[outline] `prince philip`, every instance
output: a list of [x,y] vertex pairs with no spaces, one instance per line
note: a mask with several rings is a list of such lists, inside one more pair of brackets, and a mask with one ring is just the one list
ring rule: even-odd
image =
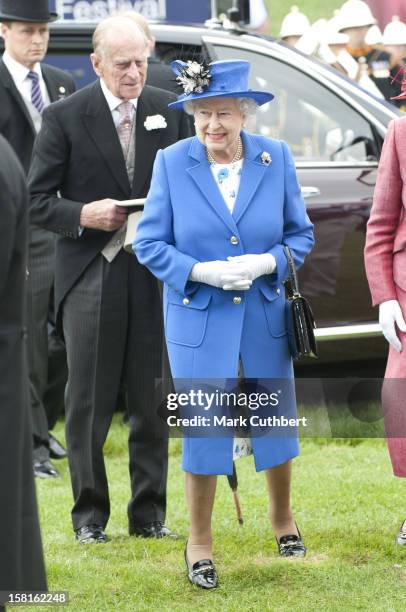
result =
[[157,283],[148,270],[122,248],[124,237],[127,208],[120,206],[120,200],[145,197],[148,191],[156,151],[190,135],[188,120],[182,111],[174,113],[167,110],[167,104],[177,98],[173,94],[145,85],[149,43],[133,20],[119,16],[105,19],[95,29],[91,62],[100,80],[44,111],[42,128],[35,145],[29,180],[32,195],[31,214],[35,223],[58,234],[55,290],[57,319],[62,326],[67,348],[69,376],[66,394],[66,433],[74,499],[72,518],[77,540],[81,542],[106,542],[104,530],[110,514],[108,487],[103,456],[103,447],[110,425],[121,380],[126,384],[130,418],[129,451],[132,496],[128,506],[129,533],[153,538],[172,534],[164,524],[166,500],[167,454],[167,432],[157,417],[154,402],[154,381],[161,376],[162,355],[161,304]]

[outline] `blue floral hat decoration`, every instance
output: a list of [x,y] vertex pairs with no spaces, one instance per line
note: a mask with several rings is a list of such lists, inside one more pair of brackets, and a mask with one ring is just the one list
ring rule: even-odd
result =
[[192,61],[184,62],[176,59],[171,65],[174,72],[177,76],[176,80],[183,88],[183,92],[176,101],[167,106],[174,108],[182,108],[185,102],[214,97],[246,97],[253,98],[259,106],[270,101],[275,97],[271,92],[251,90],[248,85],[250,62],[242,60],[223,60],[210,63]]

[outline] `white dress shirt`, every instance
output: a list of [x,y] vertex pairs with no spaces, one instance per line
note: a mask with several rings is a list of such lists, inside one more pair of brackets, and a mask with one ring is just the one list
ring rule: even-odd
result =
[[[110,110],[112,114],[113,120],[116,127],[118,126],[119,118],[119,112],[117,108],[123,101],[123,100],[115,96],[108,88],[106,84],[103,79],[100,79],[100,83],[102,91],[105,97]],[[138,98],[128,100],[132,105],[131,114],[131,121],[133,121],[135,117],[136,107],[137,109]]]
[[[29,68],[28,68],[11,57],[9,53],[5,50],[2,59],[12,78],[17,89],[25,101],[31,102],[31,95],[32,81],[28,78]],[[46,106],[50,103],[50,99],[42,73],[40,64],[38,61],[31,70],[39,75],[39,83],[44,104]]]

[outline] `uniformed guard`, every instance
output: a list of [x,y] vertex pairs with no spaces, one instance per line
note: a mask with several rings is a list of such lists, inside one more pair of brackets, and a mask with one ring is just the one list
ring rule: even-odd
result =
[[367,63],[369,75],[383,95],[388,101],[393,94],[391,90],[390,80],[391,74],[390,54],[376,46],[366,44],[366,37],[369,30],[372,25],[376,24],[376,20],[373,15],[368,5],[363,0],[347,0],[342,6],[338,16],[340,23],[339,30],[346,33],[349,37],[349,44],[347,48],[352,57],[362,64],[364,57]]
[[400,21],[399,16],[395,15],[390,23],[385,28],[383,36],[383,43],[385,51],[391,55],[391,85],[393,101],[401,110],[406,111],[406,108],[404,96],[398,97],[401,93],[402,89],[401,84],[404,71],[404,66],[406,62],[406,24]]

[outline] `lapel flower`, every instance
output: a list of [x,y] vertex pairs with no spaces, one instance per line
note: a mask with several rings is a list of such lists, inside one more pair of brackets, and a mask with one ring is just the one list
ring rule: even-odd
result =
[[261,160],[263,164],[267,165],[267,166],[271,164],[272,160],[271,156],[270,155],[267,151],[263,151],[261,155]]
[[162,129],[167,127],[167,123],[165,117],[159,114],[155,115],[149,116],[147,116],[145,121],[144,124],[145,129],[148,131],[159,129]]
[[176,80],[183,88],[184,94],[188,95],[192,93],[201,93],[209,86],[211,77],[210,70],[208,64],[204,62],[200,63],[195,61],[188,61],[186,67],[181,70]]

